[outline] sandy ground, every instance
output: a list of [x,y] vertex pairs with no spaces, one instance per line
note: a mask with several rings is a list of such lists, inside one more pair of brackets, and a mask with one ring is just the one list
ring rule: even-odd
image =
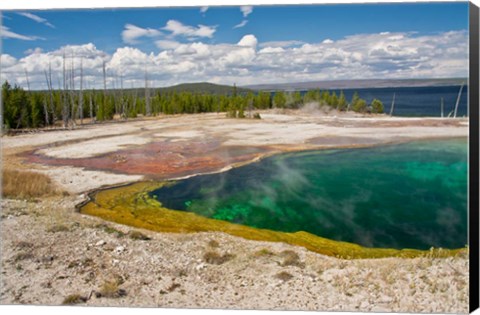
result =
[[[249,241],[221,233],[170,234],[141,231],[152,240],[135,240],[126,235],[119,237],[115,230],[127,233],[132,229],[74,212],[74,206],[85,198],[85,192],[104,186],[141,180],[143,174],[129,175],[71,166],[48,166],[25,163],[25,151],[53,158],[73,159],[101,156],[118,150],[165,139],[174,142],[186,142],[201,139],[217,139],[224,146],[266,146],[272,152],[332,147],[336,146],[353,147],[419,139],[468,136],[468,119],[367,117],[325,115],[321,113],[261,112],[262,120],[244,120],[226,119],[223,114],[189,115],[82,127],[76,130],[47,132],[2,138],[4,167],[34,170],[48,174],[60,188],[70,192],[71,196],[26,201],[1,199],[2,270],[0,302],[4,304],[18,303],[58,305],[71,293],[90,298],[84,303],[89,305],[190,307],[261,309],[377,311],[465,313],[468,306],[468,257],[441,259],[430,258],[414,259],[342,260],[323,256],[286,244]],[[116,297],[97,296],[106,282],[115,280],[120,290]],[[207,259],[208,254],[217,253],[227,261],[218,264]],[[295,264],[284,264],[293,251],[298,257]]]

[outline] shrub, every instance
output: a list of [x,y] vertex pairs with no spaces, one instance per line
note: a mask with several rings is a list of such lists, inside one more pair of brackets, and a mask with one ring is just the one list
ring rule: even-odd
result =
[[384,107],[383,103],[379,100],[378,99],[374,99],[371,104],[371,109],[372,113],[383,113],[384,111]]
[[361,113],[366,112],[367,108],[367,104],[365,100],[361,99],[359,99],[354,103],[352,103],[352,110],[356,112],[360,112]]
[[254,113],[253,118],[256,119],[261,119],[260,113]]

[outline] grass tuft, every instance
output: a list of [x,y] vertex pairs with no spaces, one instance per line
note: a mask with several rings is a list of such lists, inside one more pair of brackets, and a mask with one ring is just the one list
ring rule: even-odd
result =
[[87,298],[78,294],[73,294],[66,296],[62,303],[64,305],[72,305],[81,303],[85,303],[87,300]]
[[130,231],[128,234],[131,239],[136,240],[151,240],[151,238],[142,233],[138,231]]
[[69,231],[69,229],[66,225],[60,224],[56,224],[51,227],[47,229],[47,232],[54,233],[60,232],[64,232]]
[[221,245],[215,240],[210,240],[208,244],[208,245],[213,248],[217,248]]
[[274,253],[268,249],[266,248],[264,248],[259,250],[253,254],[257,257],[269,257],[274,256]]
[[213,251],[209,251],[204,254],[204,261],[210,264],[220,265],[232,259],[233,259],[233,255],[229,254],[224,254],[222,255],[218,253]]
[[39,173],[28,171],[21,171],[5,169],[3,170],[2,185],[3,189],[2,194],[4,197],[21,199],[41,197],[52,195],[56,195],[57,191],[50,178],[46,175]]
[[14,260],[16,262],[34,258],[34,255],[32,253],[26,252],[22,252],[15,255]]
[[102,229],[105,232],[109,234],[114,234],[117,238],[121,238],[125,236],[125,233],[106,224],[100,224],[96,225],[96,228]]
[[285,271],[283,271],[275,275],[276,278],[281,280],[285,282],[291,280],[293,277],[294,276],[289,273]]
[[105,281],[100,290],[97,294],[98,297],[114,298],[118,298],[124,296],[128,295],[127,294],[125,290],[120,288],[119,287],[121,281],[116,280],[112,281]]
[[299,255],[295,252],[291,250],[286,250],[280,253],[280,254],[284,259],[281,265],[284,266],[294,266],[302,268],[306,267],[304,263],[300,261],[300,259]]

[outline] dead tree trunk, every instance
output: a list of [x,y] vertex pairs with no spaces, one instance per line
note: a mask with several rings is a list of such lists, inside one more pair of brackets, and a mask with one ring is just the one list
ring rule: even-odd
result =
[[45,125],[47,126],[49,125],[48,108],[47,98],[45,95],[43,105],[44,109],[45,119]]
[[[22,106],[21,111],[21,113],[19,119],[17,120],[17,124],[16,129],[20,129],[19,128],[24,118],[26,109]],[[29,98],[30,96],[30,86],[29,82],[28,73],[27,69],[24,69],[25,73],[26,80],[27,86],[29,93]],[[24,126],[23,126],[24,128],[26,127]]]
[[66,128],[68,124],[69,116],[69,111],[68,106],[66,92],[67,94],[66,71],[66,64],[65,66],[66,61],[65,52],[63,54],[63,84],[62,103],[63,101],[62,113],[63,127]]
[[458,94],[455,107],[454,111],[454,115],[453,118],[456,118],[457,114],[458,107],[460,102],[462,92],[464,85],[464,83],[462,83],[461,87]]
[[[102,103],[103,108],[103,112],[105,111],[106,107],[106,74],[105,61],[103,61],[103,83],[104,87],[103,94],[103,105]],[[97,109],[97,116],[98,114],[98,107]],[[104,117],[100,117],[103,119],[104,119]],[[105,113],[102,114],[105,115]]]
[[393,114],[395,102],[395,94],[394,92],[393,97],[391,107],[389,115],[392,116]]
[[49,69],[48,78],[46,72],[45,74],[47,79],[47,83],[49,87],[50,95],[50,109],[52,113],[52,124],[55,124],[56,120],[56,113],[53,94],[53,89],[51,71],[51,64],[49,61]]
[[444,118],[444,99],[442,96],[441,101],[441,118]]
[[121,117],[126,120],[127,118],[127,116],[125,112],[125,103],[123,91],[123,74],[120,74],[120,91],[121,109]]
[[74,60],[74,56],[72,52],[71,66],[70,77],[70,90],[71,110],[70,109],[71,117],[71,121],[72,127],[75,127],[76,123],[75,121],[76,117],[75,110],[75,77]]
[[83,125],[83,83],[83,57],[81,57],[80,68],[80,83],[79,98],[78,102],[79,106],[79,114],[80,124]]
[[90,90],[89,97],[89,114],[91,124],[93,121],[94,123],[93,112],[93,100],[94,90],[92,90],[91,92]]
[[150,116],[151,114],[151,110],[150,97],[148,85],[148,73],[146,67],[145,69],[145,106],[146,116]]

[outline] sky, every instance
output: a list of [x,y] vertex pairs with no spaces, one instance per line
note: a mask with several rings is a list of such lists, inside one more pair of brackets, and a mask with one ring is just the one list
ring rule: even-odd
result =
[[2,79],[30,89],[46,89],[45,71],[51,69],[54,88],[58,87],[63,75],[63,61],[65,56],[67,72],[73,68],[75,87],[79,88],[81,68],[83,88],[99,88],[103,86],[103,62],[108,76],[108,87],[144,87],[146,71],[150,86],[166,86],[188,82],[204,82],[243,85],[323,80],[387,78],[444,78],[468,76],[468,2],[442,3],[357,4],[224,6],[169,8],[50,10],[3,10],[0,34],[2,41],[1,64]]

